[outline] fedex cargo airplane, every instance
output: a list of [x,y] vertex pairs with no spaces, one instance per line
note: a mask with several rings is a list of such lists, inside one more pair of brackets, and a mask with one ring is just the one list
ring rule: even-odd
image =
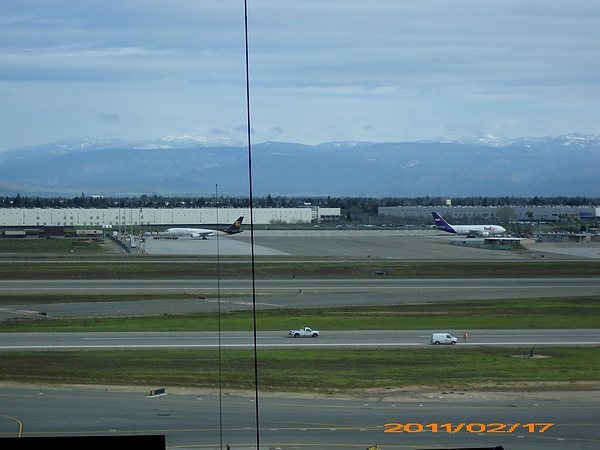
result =
[[458,235],[477,236],[485,236],[502,234],[507,231],[504,227],[497,225],[452,225],[446,222],[442,216],[436,212],[432,212],[436,227],[441,230]]
[[206,239],[210,236],[214,236],[217,232],[221,232],[229,235],[234,234],[240,233],[242,232],[241,228],[244,217],[240,216],[231,226],[224,230],[204,229],[200,228],[168,228],[165,232],[166,235],[188,236],[194,239]]

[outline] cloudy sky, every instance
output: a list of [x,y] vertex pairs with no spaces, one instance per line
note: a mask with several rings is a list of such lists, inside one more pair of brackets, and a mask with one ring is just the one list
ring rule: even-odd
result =
[[[490,135],[507,138],[554,135],[576,132],[600,135],[600,2],[596,0],[265,0],[248,0],[252,143],[274,140],[312,144],[344,140],[397,141],[432,139],[464,139]],[[232,139],[246,143],[246,113],[244,0],[120,0],[116,2],[85,0],[1,0],[0,5],[0,150],[67,139],[90,137],[144,140],[177,136]]]

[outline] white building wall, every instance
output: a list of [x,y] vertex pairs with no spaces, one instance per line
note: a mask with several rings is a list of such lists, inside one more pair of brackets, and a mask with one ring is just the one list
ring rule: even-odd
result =
[[341,214],[340,208],[324,208],[320,207],[318,208],[317,209],[317,220],[321,221],[324,217],[330,220],[339,219]]
[[579,218],[586,218],[584,219],[597,218],[600,216],[600,208],[596,207],[586,207],[580,206],[569,207],[536,206],[529,206],[527,207],[515,207],[514,209],[518,220],[528,220],[531,216],[531,220],[554,221],[569,217],[578,219]]
[[452,217],[452,220],[459,220],[462,224],[474,218],[482,218],[485,220],[496,220],[499,216],[500,211],[508,209],[508,214],[511,220],[530,220],[539,221],[537,220],[550,221],[559,220],[561,216],[577,218],[598,218],[600,214],[600,208],[593,206],[580,206],[576,207],[564,206],[519,206],[497,207],[467,206],[439,206],[433,207],[411,206],[398,206],[394,207],[378,207],[378,215],[396,217],[408,219],[421,219],[425,221],[429,221],[433,223],[431,212],[436,211],[443,216]]
[[[201,225],[232,224],[239,216],[244,216],[244,224],[250,224],[250,208],[225,208],[221,209],[205,208],[111,208],[103,209],[55,208],[42,208],[22,209],[10,208],[0,210],[0,227],[81,226],[110,227],[114,228],[131,226],[174,225]],[[253,224],[274,224],[278,223],[293,224],[311,223],[312,217],[312,211],[308,208],[261,208],[253,210]],[[336,209],[339,216],[340,208],[326,208],[328,215],[331,214],[331,209]]]

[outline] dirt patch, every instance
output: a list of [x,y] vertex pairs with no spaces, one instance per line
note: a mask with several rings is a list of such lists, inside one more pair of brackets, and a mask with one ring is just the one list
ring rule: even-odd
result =
[[397,391],[389,390],[379,396],[379,401],[395,401],[399,402],[412,401],[437,401],[450,402],[463,401],[467,402],[486,401],[530,401],[534,402],[543,401],[585,401],[600,402],[600,382],[574,382],[570,383],[558,382],[526,382],[528,383],[484,384],[461,386],[450,386],[443,388],[418,387],[403,389]]
[[[600,402],[600,381],[595,382],[542,382],[495,384],[482,384],[463,386],[432,387],[428,386],[415,386],[400,388],[358,390],[350,392],[303,392],[305,393],[259,391],[259,397],[270,398],[284,398],[351,401],[402,403],[409,402],[451,402],[529,401],[533,402],[546,401],[566,402],[571,401],[581,401]],[[154,389],[165,388],[167,394],[208,396],[219,395],[219,389],[198,389],[192,388],[155,386],[146,388],[138,386],[64,384],[49,385],[3,382],[0,387],[39,390],[69,390],[119,392],[136,392],[147,395]],[[255,392],[248,390],[237,390],[225,389],[221,394],[228,397],[240,397],[255,398]]]

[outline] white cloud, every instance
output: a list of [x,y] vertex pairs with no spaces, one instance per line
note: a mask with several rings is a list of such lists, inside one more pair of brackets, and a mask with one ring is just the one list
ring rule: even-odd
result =
[[[335,140],[388,140],[454,138],[464,133],[501,135],[510,137],[558,134],[577,131],[600,135],[600,67],[600,5],[596,0],[482,2],[478,0],[375,0],[367,2],[355,0],[255,0],[249,3],[250,83],[253,141],[282,140],[310,143]],[[109,4],[68,0],[7,1],[0,4],[0,92],[1,150],[58,139],[89,135],[132,139],[151,139],[180,133],[206,136],[221,131],[234,134],[246,116],[243,3],[214,0],[189,1],[125,0]],[[119,121],[106,120],[106,110]]]

